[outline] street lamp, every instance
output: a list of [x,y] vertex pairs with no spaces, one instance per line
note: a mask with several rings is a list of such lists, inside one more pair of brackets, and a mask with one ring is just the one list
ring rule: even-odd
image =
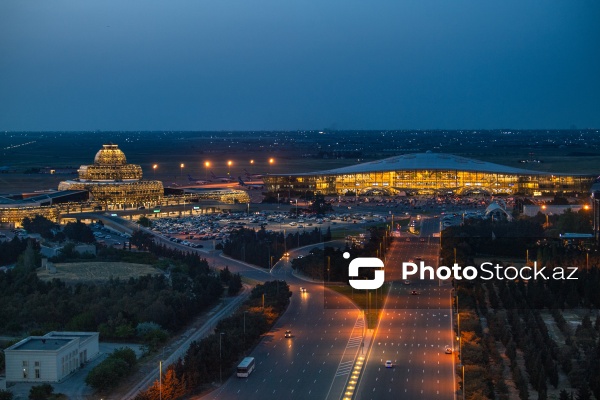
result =
[[590,271],[589,270],[589,252],[586,252],[586,270]]
[[457,314],[458,333],[459,347],[459,358],[461,361],[462,364],[462,339],[460,329],[460,314]]
[[546,218],[546,222],[545,227],[547,228],[549,226],[548,215],[545,211],[546,209],[547,208],[546,205],[542,205],[541,208],[544,212]]
[[243,312],[243,323],[244,341],[244,350],[245,352],[245,348],[246,330],[246,315],[248,312],[247,310]]
[[182,173],[184,166],[184,165],[182,162],[180,165],[180,176],[182,179]]
[[205,170],[205,178],[208,179],[208,170],[210,166],[210,162],[206,160],[204,164],[206,169]]
[[220,383],[222,386],[222,337],[225,333],[224,332],[220,332],[219,339],[219,354],[220,378]]
[[163,360],[159,361],[159,400],[162,400],[162,361]]
[[153,168],[153,175],[155,178],[155,173],[158,166],[157,164],[154,164],[152,168]]
[[463,363],[462,368],[462,381],[463,389],[462,387],[463,400],[465,399],[465,367]]
[[230,159],[227,163],[228,167],[228,176],[230,176],[230,170],[232,163],[232,162]]

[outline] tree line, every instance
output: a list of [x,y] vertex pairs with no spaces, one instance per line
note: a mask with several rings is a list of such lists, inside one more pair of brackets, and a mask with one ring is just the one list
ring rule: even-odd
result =
[[91,229],[86,224],[79,222],[81,221],[67,223],[62,230],[61,230],[59,225],[40,215],[36,215],[34,218],[25,217],[22,222],[23,228],[29,233],[41,234],[39,235],[46,239],[58,242],[62,242],[68,239],[75,242],[88,243],[95,243],[95,238]]
[[232,231],[229,237],[223,244],[223,253],[233,258],[266,268],[271,267],[274,262],[282,257],[286,249],[290,249],[331,240],[331,232],[329,226],[324,235],[320,228],[315,228],[311,231],[306,231],[286,234],[286,236],[281,232],[267,232],[263,226],[261,229],[257,230],[242,228]]

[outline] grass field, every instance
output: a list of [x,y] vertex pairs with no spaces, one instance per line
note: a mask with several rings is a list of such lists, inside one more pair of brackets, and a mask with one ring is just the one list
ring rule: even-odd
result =
[[148,275],[161,274],[160,270],[145,264],[141,264],[118,262],[82,262],[78,263],[58,263],[53,265],[56,267],[57,272],[52,274],[47,270],[42,270],[38,271],[38,277],[43,280],[50,280],[56,278],[71,284],[83,282],[90,283],[100,283],[108,281],[111,277],[126,280],[132,277],[136,277]]
[[383,287],[377,290],[354,290],[350,285],[341,285],[327,284],[326,287],[349,298],[352,302],[356,304],[358,308],[366,312],[367,326],[370,330],[376,328],[377,324],[384,302],[390,287],[390,285],[386,283]]

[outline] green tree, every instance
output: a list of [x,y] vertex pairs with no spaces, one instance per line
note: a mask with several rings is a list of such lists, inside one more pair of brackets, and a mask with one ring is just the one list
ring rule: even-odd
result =
[[316,194],[313,202],[310,207],[311,211],[312,211],[318,214],[324,214],[324,213],[332,211],[332,207],[330,203],[326,202],[324,195],[320,194]]
[[559,396],[559,400],[570,400],[571,398],[571,397],[568,392],[564,389],[563,388],[560,392]]
[[22,224],[25,230],[26,230],[30,233],[36,233],[47,239],[53,239],[54,235],[52,231],[58,229],[58,226],[54,223],[46,218],[40,215],[36,215],[33,219],[26,217],[23,219]]
[[235,273],[237,274],[233,274],[229,282],[228,291],[228,295],[231,296],[235,295],[240,291],[242,287],[242,283],[240,273]]
[[85,379],[86,384],[97,390],[104,389],[109,389],[117,386],[121,379],[127,374],[128,368],[128,364],[124,360],[109,357],[89,372]]
[[88,243],[95,243],[95,238],[93,232],[89,226],[79,221],[75,222],[75,223],[71,222],[66,225],[63,230],[64,235],[70,240],[77,242]]
[[19,257],[18,266],[25,271],[32,271],[36,269],[41,263],[41,259],[38,252],[35,248],[34,244],[32,240],[28,240],[27,246],[24,252]]
[[135,366],[137,358],[134,351],[130,348],[120,348],[115,350],[114,350],[110,357],[121,359],[125,361],[131,369]]
[[130,239],[131,244],[136,246],[141,250],[147,250],[152,247],[153,242],[153,238],[151,234],[140,230],[133,232],[132,236]]
[[145,216],[140,216],[137,222],[140,225],[144,227],[149,228],[152,226],[152,221],[148,218]]
[[221,270],[220,270],[219,274],[220,276],[220,280],[225,283],[229,283],[230,279],[231,279],[232,275],[227,265],[225,268]]
[[0,388],[0,400],[13,400],[14,395],[13,394],[12,392],[5,390],[1,390]]
[[577,391],[576,396],[576,400],[591,400],[591,394],[590,390],[587,385],[582,385]]
[[134,351],[128,348],[120,348],[111,353],[107,358],[89,372],[85,379],[86,384],[97,390],[116,387],[124,377],[128,376],[134,369],[136,362],[136,357]]
[[578,212],[574,212],[570,209],[567,209],[564,213],[559,216],[557,223],[557,229],[562,233],[592,233],[592,228],[591,217],[589,211],[581,210]]
[[54,390],[53,386],[47,383],[31,387],[28,398],[31,400],[47,400],[53,394]]

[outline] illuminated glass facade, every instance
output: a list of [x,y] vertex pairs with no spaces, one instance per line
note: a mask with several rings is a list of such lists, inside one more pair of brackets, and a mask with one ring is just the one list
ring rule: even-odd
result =
[[0,207],[0,224],[14,224],[11,226],[19,226],[22,220],[26,217],[33,218],[37,215],[40,215],[54,222],[57,222],[59,217],[59,212],[57,208],[53,206],[8,206],[4,207]]
[[270,192],[293,190],[298,191],[308,190],[328,195],[341,195],[351,192],[360,195],[383,194],[396,194],[402,192],[409,194],[451,194],[464,195],[481,193],[486,194],[500,194],[547,195],[559,193],[587,193],[597,176],[581,175],[555,174],[514,168],[446,154],[424,153],[406,155],[333,170],[302,174],[274,175],[264,177],[265,185]]

